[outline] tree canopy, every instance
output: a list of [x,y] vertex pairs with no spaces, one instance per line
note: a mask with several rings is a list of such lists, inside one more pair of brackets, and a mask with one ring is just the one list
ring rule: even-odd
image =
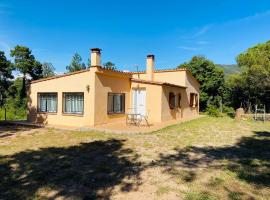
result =
[[202,56],[194,56],[189,62],[179,65],[178,68],[187,68],[199,82],[201,84],[200,91],[200,108],[203,112],[205,110],[208,104],[218,106],[219,102],[222,98],[224,90],[224,82],[225,84],[224,74],[223,70],[219,68],[211,61]]
[[77,53],[76,52],[72,58],[70,65],[66,66],[66,68],[68,72],[72,72],[81,70],[86,69],[86,67],[85,63],[82,62],[82,57]]
[[26,95],[26,86],[27,88],[26,81],[28,76],[34,80],[41,78],[42,78],[42,64],[36,60],[32,52],[28,47],[22,46],[17,45],[12,51],[11,49],[11,56],[14,57],[14,63],[15,69],[22,73],[23,79],[23,85],[21,93],[21,98],[24,98]]
[[238,64],[242,70],[242,73],[238,75],[234,75],[230,77],[229,81],[230,87],[231,99],[234,106],[243,106],[248,107],[255,104],[265,104],[269,109],[270,105],[270,41],[262,44],[259,44],[238,55],[236,59]]
[[116,65],[110,61],[107,62],[102,65],[107,69],[117,70],[116,69]]
[[12,72],[13,68],[12,63],[8,60],[7,59],[4,52],[2,51],[0,51],[0,106],[4,106],[2,105],[4,104],[8,94],[7,93],[7,89],[9,88],[10,84],[10,79],[14,78],[13,77]]
[[55,75],[55,69],[53,65],[51,64],[53,63],[45,62],[42,64],[42,76],[46,78],[46,77],[50,77]]
[[11,49],[11,56],[14,57],[14,64],[16,69],[22,73],[24,77],[27,75],[28,75],[33,79],[35,80],[42,77],[42,67],[41,63],[37,61],[32,53],[32,52],[28,47],[22,46],[17,45],[12,51]]

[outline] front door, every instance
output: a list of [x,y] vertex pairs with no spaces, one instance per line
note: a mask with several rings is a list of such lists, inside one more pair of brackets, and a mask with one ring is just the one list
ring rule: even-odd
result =
[[146,111],[146,90],[144,89],[133,89],[133,106],[134,112],[138,114],[145,115]]

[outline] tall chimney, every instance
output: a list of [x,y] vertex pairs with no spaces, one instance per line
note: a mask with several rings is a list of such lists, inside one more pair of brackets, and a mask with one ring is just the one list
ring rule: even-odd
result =
[[92,48],[91,51],[91,67],[97,66],[101,66],[101,59],[100,57],[101,53],[101,49],[97,48]]
[[147,55],[146,66],[146,71],[147,79],[153,81],[154,77],[154,59],[155,61],[154,55]]

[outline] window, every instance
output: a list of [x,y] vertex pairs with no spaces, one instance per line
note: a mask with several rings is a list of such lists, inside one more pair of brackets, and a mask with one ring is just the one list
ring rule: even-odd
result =
[[57,93],[38,93],[38,112],[42,112],[55,113],[57,112]]
[[171,92],[169,94],[169,105],[170,109],[174,109],[175,107],[175,94]]
[[108,93],[108,114],[117,114],[124,113],[125,111],[125,94],[123,93]]
[[84,106],[84,94],[82,93],[63,93],[63,104],[64,108],[63,109],[63,113],[68,114],[83,114]]
[[194,107],[198,106],[198,94],[194,93],[190,93],[190,107]]
[[178,96],[178,107],[181,108],[181,93],[179,93]]

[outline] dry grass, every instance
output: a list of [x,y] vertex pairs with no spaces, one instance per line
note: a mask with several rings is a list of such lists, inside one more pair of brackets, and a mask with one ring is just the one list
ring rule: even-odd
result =
[[235,121],[229,118],[214,118],[207,117],[168,127],[159,131],[147,134],[126,135],[122,134],[110,134],[95,132],[77,132],[49,129],[15,126],[0,126],[0,199],[176,199],[199,200],[229,199],[233,200],[244,199],[270,199],[270,123],[264,123],[248,121]]

